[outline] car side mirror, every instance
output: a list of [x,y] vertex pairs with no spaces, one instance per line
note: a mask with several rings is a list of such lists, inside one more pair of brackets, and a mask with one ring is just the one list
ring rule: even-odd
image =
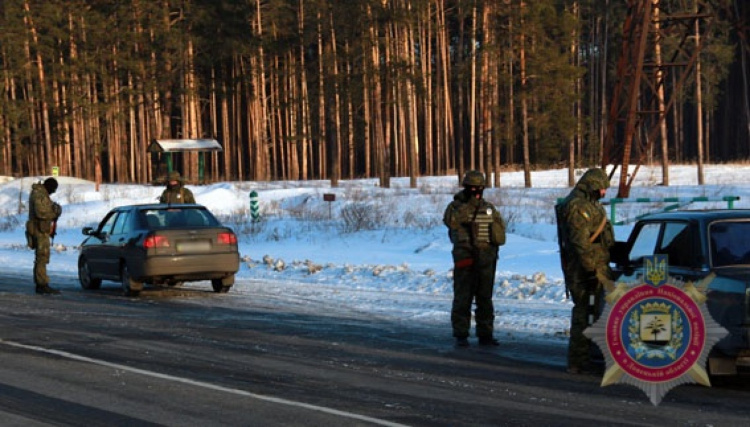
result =
[[92,235],[93,228],[91,227],[84,227],[82,230],[82,234],[88,236]]
[[616,241],[614,245],[610,249],[610,260],[618,266],[622,267],[626,267],[629,262],[628,257],[628,251],[627,242]]

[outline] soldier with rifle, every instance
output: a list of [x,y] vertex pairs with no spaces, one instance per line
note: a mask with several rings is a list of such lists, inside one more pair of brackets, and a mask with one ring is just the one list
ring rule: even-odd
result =
[[58,181],[54,178],[48,178],[42,183],[33,184],[29,199],[29,217],[26,223],[26,233],[27,243],[30,248],[35,250],[34,273],[34,279],[37,294],[60,294],[59,290],[50,287],[46,267],[50,260],[51,242],[56,233],[57,221],[62,212],[61,206],[51,200],[50,196],[58,189]]
[[475,317],[477,338],[480,345],[495,346],[500,344],[493,336],[495,314],[492,298],[499,247],[505,244],[505,223],[495,207],[482,197],[486,182],[484,174],[479,171],[468,171],[462,180],[463,190],[454,195],[453,201],[445,209],[443,220],[449,231],[449,237],[453,245],[452,255],[454,263],[454,296],[451,313],[452,328],[457,347],[469,347],[468,338],[470,329],[472,301],[476,303]]
[[604,196],[609,185],[609,180],[605,170],[598,168],[591,168],[583,175],[569,194],[561,203],[555,206],[557,221],[561,260],[566,286],[566,297],[572,298],[574,305],[571,315],[570,337],[568,351],[568,372],[573,374],[594,373],[591,363],[591,341],[582,332],[597,319],[601,310],[604,286],[612,283],[612,273],[609,267],[610,249],[614,244],[614,231],[599,200]]

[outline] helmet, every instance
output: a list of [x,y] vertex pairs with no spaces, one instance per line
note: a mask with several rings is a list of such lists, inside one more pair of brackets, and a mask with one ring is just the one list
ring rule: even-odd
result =
[[47,191],[47,193],[51,195],[51,194],[55,193],[58,187],[58,183],[56,179],[51,177],[46,179],[43,183],[43,185]]
[[462,181],[462,185],[465,187],[483,187],[486,185],[485,176],[482,172],[475,170],[471,170],[466,173]]
[[597,191],[601,189],[605,189],[609,188],[609,179],[607,173],[603,169],[599,168],[591,168],[585,172],[579,181],[579,187],[581,187],[587,191]]
[[168,175],[168,181],[180,181],[181,177],[179,171],[171,171]]

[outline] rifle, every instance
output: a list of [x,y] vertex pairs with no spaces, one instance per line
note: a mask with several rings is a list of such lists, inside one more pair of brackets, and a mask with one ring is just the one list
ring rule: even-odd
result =
[[[557,230],[557,234],[560,258],[561,262],[561,267],[564,273],[567,264],[566,255],[567,250],[566,239],[564,235],[564,229],[563,224],[565,220],[563,212],[563,203],[559,203],[554,206],[555,211]],[[570,291],[568,287],[568,281],[566,277],[566,298],[570,298]]]
[[55,217],[53,221],[52,219],[50,230],[51,242],[52,245],[54,243],[54,239],[56,235],[57,222],[62,213],[62,209],[60,205],[56,203],[53,203],[53,209],[55,213]]

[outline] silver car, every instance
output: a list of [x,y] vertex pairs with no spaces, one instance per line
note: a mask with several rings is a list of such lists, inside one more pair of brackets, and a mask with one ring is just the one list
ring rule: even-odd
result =
[[236,273],[239,269],[239,255],[236,235],[231,228],[222,225],[206,207],[196,204],[146,204],[116,207],[107,213],[96,228],[85,227],[81,230],[86,237],[81,245],[78,263],[78,273],[81,287],[88,290],[99,289],[103,280],[120,282],[125,295],[138,296],[145,284],[177,286],[184,282],[209,280],[215,292],[226,293],[234,283]]

